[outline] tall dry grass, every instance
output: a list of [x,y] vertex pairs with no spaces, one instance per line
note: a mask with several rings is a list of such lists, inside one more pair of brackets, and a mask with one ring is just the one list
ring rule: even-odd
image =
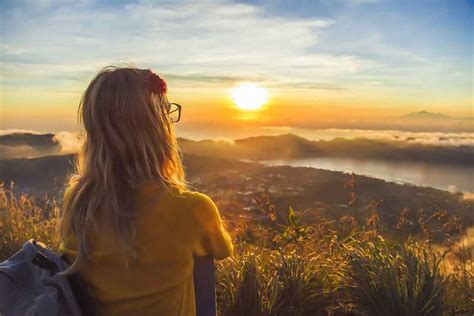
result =
[[61,208],[59,203],[55,199],[51,199],[46,196],[39,198],[35,198],[22,193],[17,197],[14,193],[14,183],[7,187],[3,184],[0,184],[0,260],[3,260],[21,248],[24,242],[32,238],[37,240],[46,242],[55,249],[58,249],[59,244],[58,223]]
[[[473,283],[472,232],[462,228],[457,219],[451,221],[443,214],[444,221],[435,223],[436,219],[420,212],[418,222],[423,233],[415,238],[401,234],[392,235],[384,231],[377,212],[377,203],[370,206],[366,216],[361,216],[362,220],[346,215],[337,220],[321,218],[311,225],[304,223],[304,213],[291,208],[285,211],[277,210],[266,200],[262,211],[268,215],[261,221],[232,232],[235,243],[235,256],[217,264],[217,285],[218,311],[223,315],[448,315],[470,315],[474,312]],[[15,195],[12,186],[6,187],[2,185],[0,189],[0,260],[5,259],[19,249],[26,240],[33,238],[43,241],[57,250],[58,242],[57,226],[61,203],[47,197],[35,198],[23,194]],[[434,246],[432,227],[444,227],[451,241],[441,247]],[[402,232],[406,214],[402,211],[397,226]]]

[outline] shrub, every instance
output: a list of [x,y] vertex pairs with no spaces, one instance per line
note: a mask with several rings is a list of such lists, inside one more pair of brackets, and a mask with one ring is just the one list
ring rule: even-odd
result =
[[440,263],[442,259],[430,254],[426,248],[408,244],[394,246],[383,243],[370,242],[354,248],[349,260],[349,269],[347,273],[351,296],[358,307],[364,312],[370,315],[441,315],[443,311],[443,291],[446,281],[440,270]]
[[21,194],[17,197],[13,194],[13,184],[8,189],[2,184],[0,188],[0,260],[4,260],[20,249],[24,242],[32,238],[41,241],[45,243],[54,249],[58,249],[59,243],[59,237],[57,230],[60,208],[56,200],[45,197],[43,201]]
[[328,300],[325,294],[324,286],[318,276],[317,269],[311,265],[311,260],[307,260],[296,252],[292,252],[286,255],[281,255],[280,260],[277,266],[275,275],[269,282],[269,290],[270,302],[269,315],[315,315],[319,312],[323,311]]
[[254,253],[250,253],[243,254],[237,258],[232,258],[225,261],[217,266],[217,281],[218,279],[217,290],[218,300],[220,303],[220,310],[227,315],[242,315],[257,316],[263,314],[263,305],[264,299],[263,287],[261,277],[261,266],[259,261],[260,257]]

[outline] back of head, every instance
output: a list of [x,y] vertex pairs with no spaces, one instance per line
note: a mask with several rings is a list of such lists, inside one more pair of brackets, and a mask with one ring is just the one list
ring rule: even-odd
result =
[[172,125],[168,115],[169,105],[166,95],[166,83],[150,70],[131,68],[106,67],[93,79],[83,94],[79,108],[78,114],[84,126],[85,134],[84,142],[78,157],[76,174],[71,177],[64,199],[64,212],[61,224],[61,231],[63,235],[70,229],[77,236],[79,252],[76,262],[89,259],[91,249],[87,231],[98,227],[98,209],[104,214],[101,228],[109,229],[123,247],[122,252],[126,258],[135,255],[134,239],[135,235],[133,221],[136,211],[133,206],[134,191],[141,182],[159,182],[165,187],[184,187],[184,173]]

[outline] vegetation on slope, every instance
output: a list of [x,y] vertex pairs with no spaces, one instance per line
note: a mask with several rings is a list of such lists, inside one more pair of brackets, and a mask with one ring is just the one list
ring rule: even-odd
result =
[[[305,213],[292,210],[277,210],[268,197],[255,200],[263,215],[257,220],[233,225],[231,230],[236,247],[234,256],[217,264],[217,280],[218,307],[221,315],[424,315],[469,314],[474,310],[474,298],[472,244],[471,237],[459,221],[446,215],[428,218],[421,213],[417,222],[423,234],[415,238],[403,230],[408,223],[402,211],[396,228],[400,234],[389,233],[379,221],[375,203],[367,207],[368,211],[357,218],[351,215],[342,216],[338,219],[319,218],[310,224],[303,220]],[[0,260],[4,259],[20,248],[25,240],[34,238],[45,242],[57,249],[58,243],[57,222],[60,211],[60,203],[47,197],[40,198],[23,195],[15,196],[10,188],[2,186],[0,190]],[[444,229],[446,242],[441,245],[434,244],[431,227]]]

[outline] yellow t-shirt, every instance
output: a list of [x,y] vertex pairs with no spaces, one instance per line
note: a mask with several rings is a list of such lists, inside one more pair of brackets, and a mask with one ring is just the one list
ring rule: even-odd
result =
[[[168,191],[155,184],[147,184],[140,187],[137,193],[137,209],[144,209],[140,216],[135,219],[139,259],[126,268],[117,247],[112,238],[103,231],[93,233],[92,261],[79,266],[78,274],[88,295],[95,300],[94,309],[101,315],[195,315],[195,302],[193,276],[193,256],[211,255],[216,259],[222,259],[231,255],[233,247],[229,236],[222,224],[217,208],[210,198],[200,193],[174,189]],[[73,261],[77,253],[77,240],[72,232],[68,232],[61,246],[62,251],[69,263]]]

